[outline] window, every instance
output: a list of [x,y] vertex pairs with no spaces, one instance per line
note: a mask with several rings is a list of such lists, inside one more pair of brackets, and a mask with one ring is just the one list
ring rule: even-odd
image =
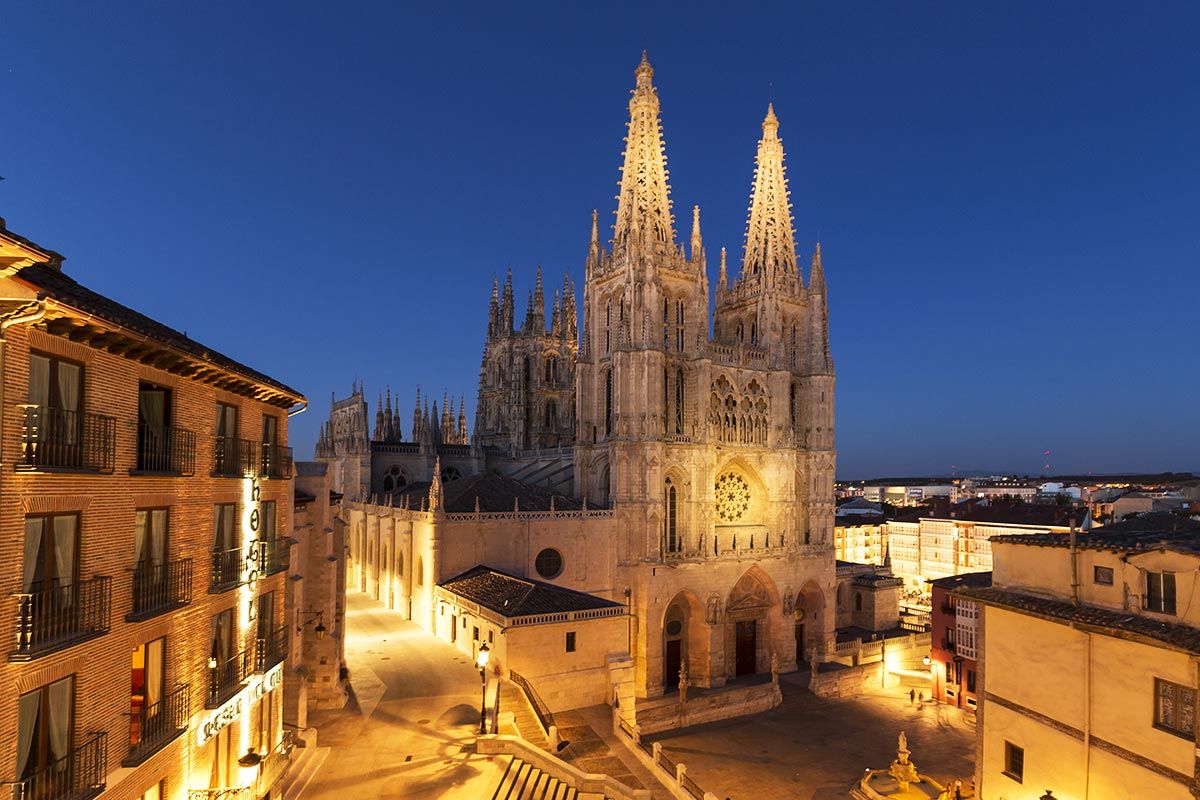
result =
[[546,579],[552,579],[557,577],[563,572],[563,559],[560,552],[552,548],[545,548],[538,553],[535,560],[535,569],[540,576]]
[[1113,585],[1114,581],[1114,572],[1112,567],[1094,566],[1093,571],[1094,583],[1104,585]]
[[682,300],[676,301],[676,322],[677,326],[676,333],[676,349],[681,352],[684,350],[685,333],[684,314],[684,304]]
[[19,699],[16,776],[18,780],[25,780],[41,772],[45,773],[37,782],[36,787],[60,785],[69,787],[73,765],[70,755],[73,736],[74,676],[70,676],[22,695]]
[[1175,574],[1170,572],[1146,572],[1146,591],[1144,608],[1150,611],[1172,615],[1176,613]]
[[138,470],[168,472],[177,470],[177,459],[172,459],[172,455],[178,455],[174,450],[168,427],[171,423],[171,393],[169,389],[142,382],[139,386],[138,407]]
[[856,593],[855,600],[855,611],[862,611],[863,603],[862,593]]
[[676,552],[680,549],[677,527],[677,490],[670,478],[666,481],[664,527],[664,544],[666,551],[671,553]]
[[1196,694],[1193,688],[1176,684],[1155,678],[1155,726],[1190,740],[1194,740]]
[[545,428],[548,430],[555,430],[557,423],[557,410],[556,401],[552,400],[549,400],[546,405],[545,412]]
[[576,652],[576,634],[574,631],[566,632],[565,648],[566,652]]
[[415,575],[417,586],[423,586],[424,579],[423,562],[423,557],[418,556]]
[[166,680],[165,675],[165,637],[140,645],[132,651],[130,695],[131,737],[130,744],[135,745],[146,736],[159,732],[162,726],[155,723],[163,709],[161,702],[165,695]]
[[494,644],[494,631],[489,629],[488,634],[488,641],[489,645]]
[[973,670],[967,670],[967,691],[974,693],[976,690],[976,672]]
[[23,592],[34,593],[52,589],[59,589],[57,600],[71,607],[77,578],[79,517],[75,514],[45,516],[33,516],[25,518]]
[[162,800],[166,795],[166,780],[163,779],[149,788],[135,800]]
[[604,426],[605,437],[611,435],[612,429],[612,421],[613,417],[612,413],[613,397],[613,378],[611,369],[605,373],[605,389],[604,410],[605,428]]
[[238,475],[242,471],[238,460],[239,448],[238,432],[239,428],[239,413],[237,406],[219,403],[216,406],[216,431],[214,472],[219,475]]
[[405,476],[401,467],[397,465],[393,465],[387,469],[383,481],[383,492],[390,492],[404,488],[407,484],[407,477]]
[[684,375],[682,370],[676,371],[675,386],[675,433],[682,435],[684,431]]
[[237,550],[239,546],[237,539],[236,510],[236,504],[219,504],[214,507],[214,551],[221,553]]
[[604,351],[605,355],[611,351],[611,301],[606,303],[605,310],[604,335]]
[[269,642],[273,634],[274,606],[274,592],[267,592],[257,597],[257,639],[261,642]]
[[480,641],[480,631],[478,626],[473,626],[473,641]]
[[1017,746],[1010,742],[1005,741],[1005,765],[1004,774],[1019,783],[1023,781],[1024,753],[1023,748]]

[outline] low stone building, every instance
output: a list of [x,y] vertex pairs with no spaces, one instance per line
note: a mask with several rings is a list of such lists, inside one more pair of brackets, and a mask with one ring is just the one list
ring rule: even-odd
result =
[[522,578],[484,566],[477,566],[438,585],[435,590],[436,615],[435,634],[474,659],[481,645],[488,644],[491,663],[500,675],[511,678],[514,672],[534,683],[551,711],[612,702],[613,692],[608,666],[610,658],[627,654],[630,622],[625,605],[541,581]]

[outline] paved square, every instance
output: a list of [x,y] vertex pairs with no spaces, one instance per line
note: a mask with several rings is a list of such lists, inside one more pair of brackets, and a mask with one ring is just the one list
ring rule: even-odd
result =
[[845,800],[849,788],[867,768],[886,768],[895,757],[898,732],[905,730],[913,761],[922,773],[944,783],[954,776],[968,780],[973,773],[975,731],[973,719],[954,708],[927,703],[922,708],[910,705],[907,686],[856,698],[820,700],[801,687],[807,676],[781,675],[784,702],[776,709],[759,715],[654,735],[672,759],[686,763],[689,773],[706,791],[735,800]]

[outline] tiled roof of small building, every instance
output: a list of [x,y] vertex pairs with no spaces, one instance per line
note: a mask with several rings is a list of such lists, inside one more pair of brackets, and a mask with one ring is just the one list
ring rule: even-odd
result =
[[931,586],[949,590],[961,587],[987,587],[991,585],[992,579],[992,571],[976,572],[958,574],[928,581]]
[[865,573],[854,576],[852,581],[854,585],[870,586],[872,587],[894,585],[898,586],[903,584],[903,579],[889,575],[884,575],[877,573]]
[[243,376],[255,382],[272,387],[297,398],[304,398],[299,392],[267,375],[207,347],[172,328],[82,285],[58,269],[44,264],[35,264],[21,269],[14,275],[15,279],[28,283],[49,297],[65,305],[143,335],[155,341]]
[[995,587],[970,587],[957,590],[959,596],[987,604],[1008,609],[1110,635],[1116,631],[1161,643],[1192,653],[1200,654],[1200,629],[1181,624],[1160,621],[1144,616],[1086,605],[1076,605],[1067,601],[1040,597]]
[[621,607],[620,603],[540,581],[517,577],[482,564],[443,582],[440,586],[456,595],[508,618],[541,614]]
[[[521,511],[549,511],[552,497],[557,511],[578,510],[582,508],[582,500],[557,494],[544,487],[531,484],[492,472],[485,472],[450,481],[442,481],[443,499],[443,510],[449,513],[468,513],[476,511],[476,497],[479,502],[479,510],[486,513],[513,512],[515,504]],[[398,497],[405,495],[409,496],[409,507],[419,508],[423,498],[428,498],[430,482],[413,482],[394,493]],[[598,508],[602,506],[589,502],[589,508]]]
[[[1131,519],[1081,532],[1076,537],[1077,548],[1092,550],[1106,550],[1118,552],[1139,552],[1148,550],[1163,549],[1181,552],[1200,553],[1200,521],[1164,512],[1156,512],[1141,515]],[[991,542],[1013,542],[1029,546],[1070,547],[1070,538],[1068,534],[1003,535],[992,537]]]

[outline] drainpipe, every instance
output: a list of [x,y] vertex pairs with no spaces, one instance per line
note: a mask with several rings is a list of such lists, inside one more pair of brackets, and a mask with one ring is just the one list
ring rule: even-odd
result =
[[32,323],[44,317],[46,310],[45,299],[38,299],[36,308],[31,312],[0,322],[0,463],[3,463],[3,438],[4,398],[3,393],[4,381],[6,333],[9,328],[18,325]]
[[1072,600],[1074,605],[1078,606],[1080,602],[1079,593],[1078,560],[1076,518],[1073,512],[1071,518],[1069,540],[1069,550],[1071,566],[1071,576]]

